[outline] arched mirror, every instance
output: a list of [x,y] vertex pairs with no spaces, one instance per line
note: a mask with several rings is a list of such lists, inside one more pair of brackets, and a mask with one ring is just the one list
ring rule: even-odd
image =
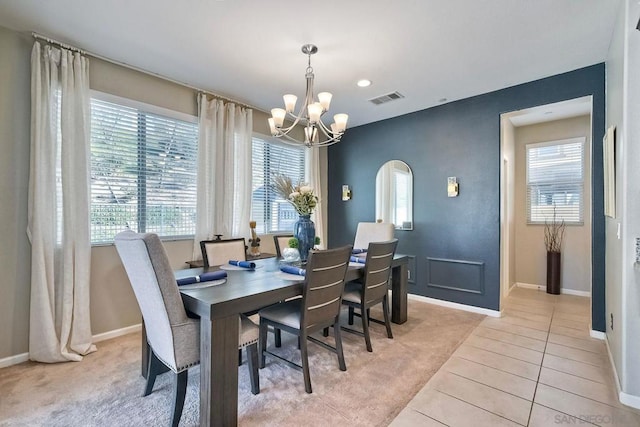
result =
[[376,221],[381,222],[389,222],[394,224],[396,229],[407,230],[413,230],[413,224],[412,214],[413,208],[413,176],[410,168],[405,162],[398,160],[391,160],[382,165],[379,170],[376,177]]

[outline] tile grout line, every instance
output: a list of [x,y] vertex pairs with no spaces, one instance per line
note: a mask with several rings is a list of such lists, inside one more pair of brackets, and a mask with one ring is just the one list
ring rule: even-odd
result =
[[[472,378],[464,377],[466,376],[451,371],[447,371],[447,373],[449,373],[458,377],[463,378],[470,381],[475,383],[492,389],[512,396],[526,401],[530,401],[527,399],[512,393],[490,385],[484,383],[479,381]],[[529,380],[532,381],[534,380]]]
[[520,425],[525,427],[527,427],[522,424],[518,422],[506,417],[499,414],[497,414],[485,408],[483,408],[477,405],[467,401],[459,398],[450,394],[437,389],[434,390],[437,392],[443,394],[457,400],[479,409],[485,412],[501,418],[509,421],[518,425]]
[[524,379],[530,381],[535,381],[535,380],[516,374],[512,372],[506,371],[502,369],[479,362],[478,361],[466,358],[459,355],[453,354],[452,357],[456,357],[463,360],[478,364],[479,365],[494,369],[500,372],[516,376],[516,377]]
[[546,351],[549,340],[551,324],[553,320],[553,316],[555,312],[555,303],[552,305],[553,309],[551,315],[551,321],[549,325],[549,329],[547,332],[547,339],[546,339],[543,353],[543,357],[541,361],[535,386],[530,408],[529,415],[527,422],[527,426],[530,424],[533,411],[533,405],[535,404],[535,400],[537,392],[538,386],[540,383],[540,378],[544,361],[544,357],[546,356]]
[[[518,344],[515,344],[511,342],[500,339],[497,339],[492,337],[488,337],[481,335],[473,334],[472,332],[472,335],[483,338],[488,339],[490,339],[499,342],[512,345],[520,348],[538,352],[543,353],[539,350],[538,350]],[[539,340],[535,340],[543,343],[545,342],[540,340]]]
[[[480,347],[474,345],[465,341],[466,342],[462,344],[465,344],[471,347],[489,352],[493,354],[496,354],[502,356],[507,357],[511,359],[530,364],[535,366],[539,366],[535,363],[524,360],[511,356],[500,353]],[[533,351],[537,351],[535,350],[530,350]],[[544,352],[543,355],[544,357]]]

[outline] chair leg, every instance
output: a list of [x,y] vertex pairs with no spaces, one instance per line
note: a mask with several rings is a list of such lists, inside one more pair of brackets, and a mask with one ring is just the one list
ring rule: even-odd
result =
[[261,319],[259,326],[259,367],[260,369],[264,368],[265,364],[265,355],[267,339],[267,324]]
[[274,328],[274,341],[276,349],[281,347],[281,330],[277,328]]
[[251,391],[253,395],[259,394],[260,390],[259,380],[258,365],[258,343],[254,343],[246,347],[247,355],[247,361],[250,377],[251,387]]
[[328,337],[329,335],[329,328],[327,327],[323,329],[323,335],[324,337]]
[[354,308],[353,306],[349,306],[348,309],[348,323],[349,325],[353,325],[354,323]]
[[342,372],[347,370],[345,361],[343,351],[341,336],[341,331],[339,321],[337,318],[334,324],[334,334],[336,351],[338,358],[339,363],[339,367]]
[[392,331],[391,329],[389,312],[388,305],[388,296],[385,296],[382,302],[384,315],[385,324],[387,332],[387,335],[389,339],[393,339]]
[[370,338],[369,327],[369,309],[361,309],[362,321],[363,334],[365,339],[366,347],[368,352],[372,352],[372,347]]
[[312,389],[311,385],[309,367],[307,346],[307,342],[306,335],[303,335],[301,330],[301,334],[299,337],[301,355],[302,363],[302,367],[305,385],[305,391],[308,393],[312,393]]
[[188,377],[188,370],[184,370],[176,375],[175,394],[172,423],[172,427],[177,427],[179,423],[182,414],[185,397],[186,393],[186,389]]
[[157,375],[163,372],[162,367],[162,363],[155,355],[152,349],[149,347],[147,355],[148,358],[146,384],[143,396],[148,396],[152,391]]

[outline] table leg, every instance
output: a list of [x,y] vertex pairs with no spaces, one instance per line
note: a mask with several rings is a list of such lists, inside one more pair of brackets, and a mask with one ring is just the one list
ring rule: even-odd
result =
[[392,272],[392,323],[401,324],[407,322],[407,293],[408,263],[401,263],[401,264],[393,267]]
[[200,387],[200,426],[237,426],[238,372],[238,339],[239,327],[238,314],[227,317],[213,320],[201,318]]

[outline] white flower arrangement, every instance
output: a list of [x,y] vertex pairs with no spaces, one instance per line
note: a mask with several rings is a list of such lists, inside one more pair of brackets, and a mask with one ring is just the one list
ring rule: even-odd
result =
[[306,184],[301,184],[294,186],[290,178],[283,175],[276,175],[273,180],[276,191],[281,197],[293,205],[299,215],[310,215],[317,205],[319,197],[315,196],[313,188]]

